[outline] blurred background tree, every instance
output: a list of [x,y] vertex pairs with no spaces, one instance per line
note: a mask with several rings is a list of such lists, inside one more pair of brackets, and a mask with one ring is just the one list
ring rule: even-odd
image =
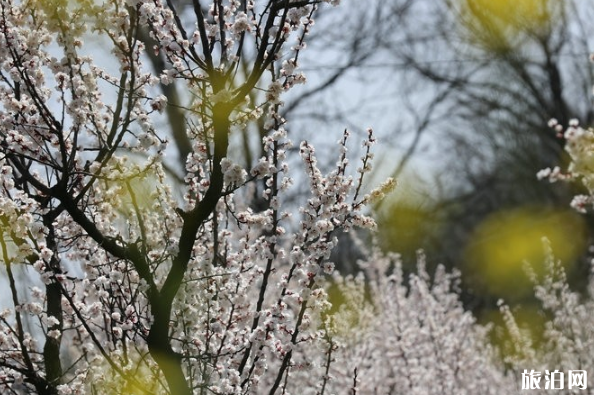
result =
[[[438,93],[432,99],[443,116],[429,125],[430,143],[439,153],[440,169],[437,173],[430,212],[419,216],[420,222],[430,221],[423,229],[433,228],[427,248],[434,259],[453,265],[461,265],[467,279],[468,303],[493,306],[498,298],[522,300],[533,292],[523,273],[522,262],[527,259],[535,265],[542,261],[540,237],[547,236],[564,260],[573,279],[587,278],[588,266],[583,259],[588,236],[582,220],[567,210],[572,192],[566,187],[537,180],[536,173],[544,167],[564,164],[563,143],[546,123],[553,117],[565,126],[574,117],[586,125],[592,122],[591,90],[592,76],[588,59],[591,24],[584,16],[592,14],[592,6],[571,1],[530,0],[512,1],[456,0],[415,5],[404,18],[413,19],[421,14],[431,22],[432,30],[410,29],[408,46],[386,38],[384,45],[385,50],[406,65],[407,72],[415,74],[410,80]],[[379,210],[387,229],[398,227],[399,205],[395,203]],[[405,169],[401,163],[396,169],[397,174]]]
[[[407,30],[407,44],[387,36],[381,45],[395,61],[404,64],[411,89],[421,89],[429,98],[429,110],[437,114],[421,132],[428,134],[425,144],[437,153],[439,163],[427,207],[417,217],[425,230],[423,243],[430,256],[449,265],[461,265],[465,273],[468,295],[466,301],[478,308],[483,305],[493,306],[498,297],[520,301],[531,293],[531,287],[523,274],[522,261],[528,260],[535,264],[542,261],[540,238],[545,235],[551,239],[555,250],[563,250],[562,255],[573,279],[587,278],[588,265],[584,261],[587,232],[581,219],[567,210],[571,194],[567,186],[554,185],[537,180],[536,173],[544,167],[564,164],[563,143],[546,124],[553,117],[565,126],[574,117],[586,125],[592,122],[591,90],[592,76],[588,60],[592,7],[582,2],[539,0],[508,1],[453,0],[446,2],[419,2],[398,17],[403,21],[426,20],[421,30],[411,22],[398,24]],[[411,206],[397,200],[377,210],[389,232],[382,232],[386,248],[392,248],[392,241],[404,227],[399,212]],[[406,171],[406,161],[395,166],[395,174]]]
[[[547,235],[575,285],[583,285],[589,270],[587,247],[591,242],[592,226],[567,208],[576,187],[537,180],[536,173],[542,168],[558,165],[563,168],[567,160],[563,151],[563,142],[546,123],[553,117],[565,126],[573,118],[588,126],[593,120],[591,88],[593,81],[589,55],[592,50],[594,4],[569,0],[451,0],[442,2],[397,0],[389,2],[347,2],[333,25],[338,33],[317,32],[327,40],[311,40],[319,46],[311,49],[307,56],[333,57],[337,68],[307,69],[308,77],[322,81],[342,80],[313,91],[288,103],[287,109],[300,113],[302,131],[330,130],[329,124],[343,123],[357,131],[370,123],[377,131],[385,148],[377,177],[390,173],[399,179],[399,187],[392,197],[375,208],[380,224],[379,238],[384,249],[400,252],[407,262],[413,262],[417,247],[425,249],[430,261],[462,269],[465,280],[465,303],[476,311],[490,310],[499,298],[529,304],[532,288],[523,271],[523,260],[538,265],[542,260],[541,237]],[[352,246],[346,244],[337,258],[346,271],[354,266]],[[332,97],[351,97],[353,105],[336,108]]]

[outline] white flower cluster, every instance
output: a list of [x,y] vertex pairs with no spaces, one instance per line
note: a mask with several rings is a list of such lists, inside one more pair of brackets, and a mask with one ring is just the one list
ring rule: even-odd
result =
[[368,194],[364,197],[364,201],[369,204],[375,202],[380,201],[385,198],[386,194],[390,193],[396,186],[397,184],[396,180],[390,177],[382,183],[379,187],[375,188]]
[[224,176],[224,181],[226,185],[231,186],[241,186],[246,179],[247,173],[241,166],[232,162],[229,158],[225,158],[221,161],[221,165]]
[[571,206],[579,212],[586,213],[588,208],[591,208],[594,203],[594,131],[591,129],[585,129],[580,126],[578,120],[572,119],[565,130],[555,119],[551,119],[548,124],[557,134],[561,138],[565,139],[565,150],[569,155],[571,161],[566,173],[557,166],[540,170],[536,175],[540,179],[548,178],[550,182],[565,181],[576,179],[580,180],[586,188],[589,194],[587,195],[578,195],[573,198]]

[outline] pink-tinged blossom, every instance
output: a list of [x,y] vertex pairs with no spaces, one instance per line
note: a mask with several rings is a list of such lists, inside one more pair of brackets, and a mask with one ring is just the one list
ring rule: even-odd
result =
[[592,206],[594,202],[594,198],[590,195],[577,195],[575,196],[574,196],[570,204],[570,206],[580,213],[587,213],[587,209]]
[[284,89],[280,81],[277,80],[270,84],[266,94],[266,101],[272,104],[279,104],[281,103],[280,96]]

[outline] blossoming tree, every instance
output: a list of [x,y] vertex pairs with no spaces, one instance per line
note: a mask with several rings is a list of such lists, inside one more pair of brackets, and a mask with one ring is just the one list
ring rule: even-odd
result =
[[[325,177],[317,167],[314,148],[305,142],[299,146],[312,192],[292,233],[283,226],[290,214],[282,209],[282,191],[291,185],[285,158],[290,144],[278,112],[280,94],[305,79],[295,68],[319,3],[339,3],[335,1],[297,0],[243,1],[193,1],[191,12],[179,13],[173,1],[0,1],[0,165],[2,176],[0,198],[0,248],[12,305],[0,314],[0,387],[3,392],[52,394],[87,393],[276,393],[291,386],[291,371],[309,368],[316,360],[307,356],[312,349],[333,347],[323,334],[322,315],[328,304],[322,286],[323,274],[333,271],[327,257],[336,242],[331,232],[340,227],[373,226],[373,222],[359,213],[365,201],[382,193],[362,197],[359,190],[371,156],[368,148],[375,141],[371,132],[365,142],[367,151],[356,179],[347,175],[346,133],[341,140],[337,168]],[[187,157],[181,195],[175,193],[165,165],[168,139],[156,121],[168,102],[155,88],[174,84],[184,86],[193,98],[184,112],[191,151]],[[253,169],[244,169],[234,162],[229,148],[232,132],[262,116],[266,117],[265,154]],[[85,51],[83,39],[92,34],[110,48],[116,72],[99,66]],[[266,209],[255,213],[243,198],[254,180],[264,180]],[[155,51],[167,66],[156,76],[145,67],[146,51]],[[267,92],[263,103],[251,103],[246,98],[256,89]],[[237,67],[245,57],[252,57],[247,71]],[[147,48],[145,28],[155,47]],[[317,382],[323,387],[325,377],[320,373]]]

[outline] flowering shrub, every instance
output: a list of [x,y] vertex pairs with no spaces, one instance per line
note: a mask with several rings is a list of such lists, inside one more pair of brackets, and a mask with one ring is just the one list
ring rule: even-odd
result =
[[[546,273],[542,279],[538,279],[535,274],[528,269],[529,274],[535,286],[535,295],[540,302],[543,310],[550,318],[546,323],[539,344],[535,344],[530,332],[520,327],[508,306],[501,304],[501,310],[510,339],[504,361],[510,366],[510,371],[515,373],[517,384],[522,382],[521,372],[534,370],[540,372],[544,376],[546,371],[550,373],[558,370],[566,374],[570,371],[582,371],[591,372],[594,368],[592,353],[594,345],[594,333],[592,329],[590,312],[593,307],[594,284],[591,280],[585,299],[570,289],[561,263],[555,259],[553,253],[545,239],[544,247],[547,253],[546,266]],[[540,380],[539,388],[535,388],[535,393],[573,394],[583,392],[578,388],[570,389],[566,380],[562,389],[558,383],[553,391],[551,384],[547,389],[545,377]],[[584,383],[589,386],[587,379]]]
[[459,273],[448,274],[443,266],[439,266],[432,279],[426,271],[424,255],[419,254],[417,272],[406,281],[403,275],[399,255],[385,255],[375,249],[370,254],[369,261],[362,264],[368,281],[364,281],[363,274],[355,278],[337,279],[345,301],[329,321],[330,333],[335,335],[336,342],[341,345],[336,352],[336,362],[331,371],[334,382],[331,393],[341,393],[340,389],[346,387],[356,374],[356,390],[352,393],[369,394],[490,394],[511,393],[516,387],[505,374],[494,349],[488,342],[488,329],[477,324],[471,313],[464,310],[457,292]]

